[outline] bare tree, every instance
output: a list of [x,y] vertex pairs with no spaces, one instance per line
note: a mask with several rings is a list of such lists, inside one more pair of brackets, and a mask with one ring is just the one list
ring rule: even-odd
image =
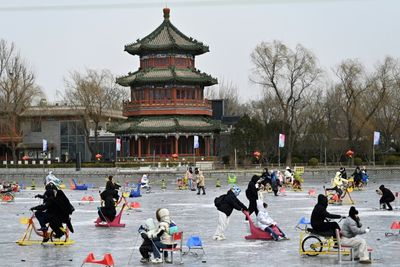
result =
[[367,132],[371,133],[376,126],[370,124],[372,117],[379,107],[386,96],[388,85],[387,73],[389,65],[389,61],[385,65],[377,66],[376,72],[371,75],[366,74],[362,64],[355,60],[345,60],[339,65],[335,71],[338,81],[335,88],[338,102],[337,103],[342,115],[343,121],[340,125],[345,131],[348,147],[354,149],[357,141]]
[[[99,125],[107,115],[107,110],[122,110],[122,100],[128,97],[127,90],[121,87],[115,83],[115,78],[109,70],[103,70],[99,71],[88,69],[84,75],[76,71],[71,73],[69,79],[65,80],[66,87],[65,98],[70,106],[84,109],[84,113],[82,117],[82,122],[85,134],[86,143],[93,157],[98,153],[98,147]],[[94,133],[94,145],[90,143],[90,130],[92,129]]]
[[287,152],[286,160],[287,164],[291,164],[292,154],[298,132],[295,128],[304,106],[303,97],[313,88],[320,76],[321,71],[317,64],[315,56],[308,50],[299,44],[293,51],[280,41],[275,41],[272,43],[260,43],[251,54],[251,59],[254,66],[254,75],[250,78],[253,82],[262,86],[267,91],[274,95],[281,111],[282,115],[282,127],[281,131],[286,134],[287,138],[286,146]]
[[2,132],[1,134],[7,137],[7,142],[4,143],[11,149],[13,160],[17,161],[16,150],[17,144],[22,141],[22,134],[19,125],[19,116],[26,108],[30,106],[33,100],[37,97],[43,97],[43,93],[35,82],[35,75],[28,67],[26,62],[22,59],[16,49],[15,45],[11,42],[10,46],[3,38],[0,42],[0,106],[2,107],[0,116],[2,117]]
[[[396,134],[400,125],[400,66],[398,61],[391,57],[386,57],[383,62],[378,64],[376,68],[376,83],[378,83],[380,87],[387,87],[386,93],[383,97],[382,102],[373,116],[372,120],[377,130],[382,131],[383,147],[387,149],[390,145]],[[370,106],[371,99],[367,98],[366,101]]]
[[213,88],[207,88],[205,94],[207,99],[223,99],[224,101],[224,113],[227,115],[243,115],[242,106],[239,99],[238,88],[236,85],[231,82],[225,82],[223,79],[219,84],[217,91]]

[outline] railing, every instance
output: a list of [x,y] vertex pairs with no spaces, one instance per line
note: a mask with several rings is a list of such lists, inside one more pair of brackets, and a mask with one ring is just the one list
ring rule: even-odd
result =
[[157,100],[153,99],[155,100],[145,100],[127,101],[123,101],[123,105],[125,109],[125,107],[136,108],[140,107],[157,106],[161,106],[159,105],[166,106],[202,106],[211,108],[211,101],[206,99],[202,100],[190,99],[163,99]]

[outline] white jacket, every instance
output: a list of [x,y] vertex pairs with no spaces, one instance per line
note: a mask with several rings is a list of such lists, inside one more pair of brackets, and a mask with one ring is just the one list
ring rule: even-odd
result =
[[257,201],[257,207],[259,211],[257,217],[257,223],[258,227],[264,230],[266,227],[270,227],[272,225],[276,225],[276,222],[270,217],[268,212],[267,211],[263,206],[263,201]]

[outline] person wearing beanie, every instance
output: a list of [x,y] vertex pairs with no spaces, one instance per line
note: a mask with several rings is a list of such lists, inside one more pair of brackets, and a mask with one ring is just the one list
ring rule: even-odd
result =
[[225,194],[215,198],[214,203],[217,208],[218,212],[218,223],[216,231],[213,237],[214,240],[220,241],[225,239],[224,233],[229,223],[229,217],[232,213],[233,209],[240,210],[238,211],[248,210],[246,206],[237,198],[242,190],[236,185],[233,185],[231,189]]
[[326,233],[331,236],[335,236],[336,234],[336,229],[340,229],[338,223],[334,222],[328,222],[324,221],[328,218],[333,219],[338,219],[342,218],[342,216],[333,214],[331,214],[326,210],[328,206],[328,200],[326,196],[322,194],[318,194],[318,202],[315,206],[312,212],[311,219],[311,225],[314,230],[318,232],[325,233]]
[[349,211],[349,216],[345,220],[342,226],[341,235],[341,243],[345,246],[349,246],[354,248],[354,253],[355,259],[358,259],[360,263],[369,264],[371,263],[368,252],[368,247],[365,239],[359,237],[358,235],[364,234],[369,232],[370,230],[367,226],[367,228],[363,227],[358,216],[358,212],[354,206],[352,206]]
[[390,211],[393,210],[392,205],[391,207],[390,202],[393,202],[395,199],[395,197],[393,193],[387,187],[386,189],[384,185],[381,185],[377,191],[378,194],[382,194],[382,196],[379,201],[380,205],[383,208],[381,209],[386,209],[386,205]]

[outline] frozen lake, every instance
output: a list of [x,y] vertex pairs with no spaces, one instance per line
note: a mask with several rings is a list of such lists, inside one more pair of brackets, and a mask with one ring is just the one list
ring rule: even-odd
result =
[[[184,233],[184,243],[191,234],[201,236],[206,253],[206,263],[195,257],[187,255],[183,259],[185,266],[259,266],[263,265],[274,266],[328,266],[337,264],[337,257],[333,255],[320,255],[316,257],[299,256],[299,230],[294,228],[302,216],[309,217],[317,199],[307,196],[308,188],[316,188],[318,193],[322,193],[322,183],[307,184],[306,180],[303,192],[287,192],[285,196],[274,197],[271,193],[266,195],[271,215],[290,239],[289,241],[276,242],[272,241],[248,241],[243,238],[248,234],[248,225],[244,221],[244,215],[237,211],[232,214],[226,234],[227,239],[223,241],[215,241],[211,239],[216,227],[217,213],[213,203],[215,197],[226,192],[229,187],[225,184],[220,188],[216,188],[210,183],[207,189],[207,195],[197,195],[193,192],[176,190],[171,184],[166,191],[162,191],[158,185],[153,188],[153,193],[145,194],[139,198],[128,200],[140,202],[141,206],[140,210],[128,210],[123,213],[122,222],[127,224],[125,228],[95,228],[94,221],[97,217],[97,209],[99,197],[98,190],[78,191],[64,190],[76,209],[71,218],[76,232],[70,236],[76,243],[70,246],[38,245],[20,246],[15,243],[22,235],[26,226],[19,223],[19,217],[31,215],[29,208],[41,202],[32,197],[43,190],[25,190],[17,194],[14,202],[0,204],[0,220],[2,227],[0,234],[1,266],[80,266],[88,253],[93,252],[96,258],[101,258],[104,253],[112,253],[116,266],[141,266],[138,248],[142,241],[137,232],[138,227],[149,217],[155,218],[156,209],[162,207],[169,208],[173,220]],[[389,228],[392,222],[400,219],[399,209],[391,212],[377,210],[379,197],[375,191],[382,182],[394,192],[400,191],[400,184],[392,179],[387,181],[376,182],[372,179],[366,191],[356,191],[352,193],[363,224],[371,227],[371,232],[363,236],[373,249],[374,266],[399,266],[400,237],[385,237],[385,232],[395,232]],[[328,211],[347,216],[350,205],[329,206]],[[239,198],[244,204],[249,205],[244,193],[248,183],[241,183],[242,192]],[[92,203],[81,202],[82,196],[94,196],[96,201]],[[360,264],[344,262],[344,266],[355,266]],[[174,264],[178,265],[176,254]]]

